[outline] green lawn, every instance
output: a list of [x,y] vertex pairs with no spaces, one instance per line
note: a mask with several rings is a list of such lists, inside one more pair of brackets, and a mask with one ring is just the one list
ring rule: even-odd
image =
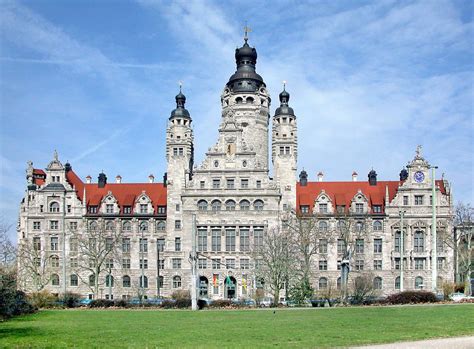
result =
[[139,348],[170,347],[209,348],[244,347],[251,348],[274,347],[320,347],[343,346],[465,335],[474,334],[474,304],[460,305],[333,308],[286,309],[268,310],[209,310],[194,312],[183,310],[54,310],[42,311],[37,314],[16,318],[0,324],[0,347],[81,348]]

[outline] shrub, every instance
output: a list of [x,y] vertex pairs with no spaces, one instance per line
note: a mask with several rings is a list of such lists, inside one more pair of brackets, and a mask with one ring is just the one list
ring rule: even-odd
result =
[[443,294],[444,300],[449,300],[449,296],[454,292],[456,285],[453,283],[448,282],[444,282],[442,285]]
[[400,293],[394,294],[387,297],[387,304],[400,304],[421,303],[433,303],[438,301],[435,294],[431,292],[425,291],[405,291]]
[[130,305],[126,300],[122,299],[120,300],[118,300],[114,301],[114,306],[119,307],[125,308],[130,306]]
[[161,307],[165,309],[170,309],[175,307],[175,301],[171,300],[167,300],[169,299],[165,300],[161,303]]
[[114,306],[114,301],[105,299],[95,299],[97,300],[93,300],[89,303],[89,307],[92,308],[107,308],[113,306]]
[[42,290],[42,291],[31,293],[29,296],[29,300],[34,307],[39,308],[54,308],[59,306],[57,297],[46,290]]
[[177,299],[175,304],[177,308],[187,308],[191,306],[191,299],[189,298],[179,298],[181,299]]
[[455,285],[454,292],[459,292],[464,293],[465,288],[465,284],[463,283],[458,283]]
[[216,308],[223,308],[232,306],[232,304],[230,300],[224,299],[220,299],[213,301],[209,306],[209,307]]
[[67,307],[68,308],[74,308],[80,306],[81,295],[74,293],[70,292],[66,292],[66,293],[63,298],[63,305]]
[[191,298],[190,291],[188,290],[177,290],[172,293],[171,298],[175,300],[182,299],[189,299]]

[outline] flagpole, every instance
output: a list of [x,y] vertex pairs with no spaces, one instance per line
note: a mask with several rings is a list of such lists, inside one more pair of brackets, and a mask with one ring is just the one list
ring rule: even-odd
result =
[[191,269],[192,274],[191,281],[191,300],[192,310],[197,310],[197,291],[196,286],[197,282],[196,267],[196,258],[197,260],[196,251],[196,216],[194,213],[192,216],[192,238],[191,236],[192,243],[191,262],[192,266]]

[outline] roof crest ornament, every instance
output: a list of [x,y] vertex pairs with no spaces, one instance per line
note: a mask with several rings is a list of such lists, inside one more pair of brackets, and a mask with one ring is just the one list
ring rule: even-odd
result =
[[418,145],[416,149],[416,157],[417,159],[421,159],[423,158],[422,155],[422,145]]
[[246,44],[248,40],[248,33],[252,31],[250,27],[248,27],[247,22],[248,21],[245,21],[245,25],[243,29],[244,29],[244,40]]
[[54,151],[53,157],[55,161],[58,161],[58,154],[56,148]]

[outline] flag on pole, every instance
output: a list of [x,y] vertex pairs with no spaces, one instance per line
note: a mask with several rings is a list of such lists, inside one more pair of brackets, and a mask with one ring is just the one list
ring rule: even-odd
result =
[[247,284],[246,279],[244,276],[242,279],[242,285],[245,290],[247,289]]
[[218,285],[218,276],[217,274],[213,274],[213,284],[216,288]]
[[232,283],[232,282],[229,276],[227,274],[226,279],[226,283],[227,285],[231,285]]

